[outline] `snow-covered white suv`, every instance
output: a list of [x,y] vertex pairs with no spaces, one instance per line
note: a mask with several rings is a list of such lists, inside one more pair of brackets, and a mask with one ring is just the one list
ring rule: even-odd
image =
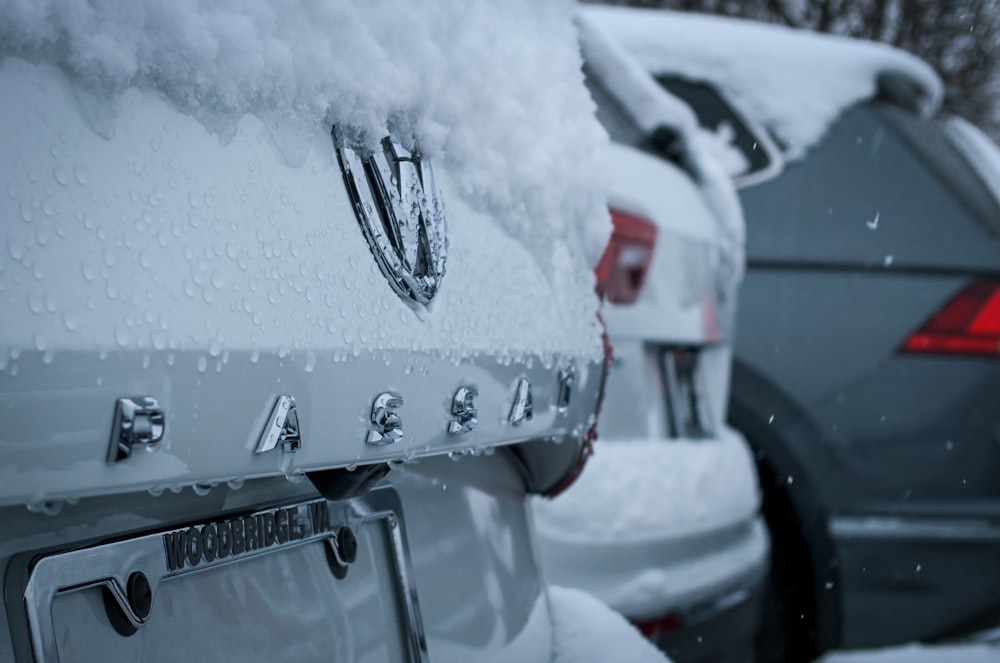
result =
[[634,621],[678,662],[751,660],[768,552],[768,537],[759,514],[758,486],[753,461],[743,437],[724,423],[729,386],[735,294],[742,270],[742,217],[733,187],[724,169],[725,146],[717,137],[701,130],[686,105],[662,91],[653,79],[585,18],[579,25],[588,84],[602,122],[613,139],[609,202],[615,227],[612,239],[597,269],[598,285],[607,300],[602,312],[615,351],[595,453],[580,479],[563,496],[534,505],[544,567],[553,582],[585,588]]
[[[560,660],[560,623],[621,634],[593,641],[635,658],[660,656],[619,618],[576,594],[544,591],[531,535],[525,496],[559,489],[574,477],[589,447],[606,366],[591,272],[609,233],[601,167],[606,140],[588,107],[569,2],[433,3],[146,2],[4,3],[0,37],[0,523],[0,661],[409,660]],[[517,37],[517,49],[491,36],[498,30]]]

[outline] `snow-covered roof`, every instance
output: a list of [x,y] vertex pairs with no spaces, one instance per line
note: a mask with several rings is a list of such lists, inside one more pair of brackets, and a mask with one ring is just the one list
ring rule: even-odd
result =
[[[606,35],[587,14],[583,12],[577,19],[581,47],[588,67],[643,132],[649,133],[662,126],[671,127],[684,137],[686,150],[699,173],[705,201],[715,215],[732,259],[739,267],[733,271],[731,287],[735,288],[742,275],[744,258],[745,227],[741,208],[730,178],[732,172],[739,172],[745,165],[741,155],[723,138],[699,126],[696,115],[687,104],[662,88],[644,68],[617,42]],[[620,158],[612,157],[614,166],[609,176],[611,183],[619,174]],[[612,199],[623,192],[612,187]],[[661,190],[647,189],[650,194]],[[695,212],[691,218],[700,219]]]
[[712,82],[751,119],[771,129],[787,144],[789,157],[801,156],[818,139],[846,107],[875,95],[880,74],[901,74],[914,82],[925,95],[928,110],[938,107],[942,94],[942,83],[931,67],[917,57],[887,45],[738,19],[660,10],[589,6],[582,11],[589,21],[624,46],[639,63],[655,75],[674,74],[690,80]]

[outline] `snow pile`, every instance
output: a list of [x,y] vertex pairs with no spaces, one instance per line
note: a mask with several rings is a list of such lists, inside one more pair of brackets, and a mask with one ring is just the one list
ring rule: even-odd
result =
[[430,658],[435,662],[462,663],[473,661],[480,663],[501,663],[535,661],[549,663],[601,663],[612,660],[634,663],[670,663],[669,659],[659,651],[619,614],[593,596],[580,590],[550,585],[544,592],[539,594],[525,624],[515,636],[498,648],[496,637],[489,647],[475,646],[455,641],[450,638],[440,638],[431,633],[428,640]]
[[585,470],[571,488],[554,500],[534,503],[539,530],[555,534],[564,541],[600,542],[678,537],[728,526],[754,517],[760,504],[755,471],[748,447],[738,434],[722,428],[718,440],[652,440],[599,442]]
[[585,15],[636,57],[642,66],[657,75],[666,74],[715,83],[744,114],[773,131],[786,145],[789,158],[798,158],[821,137],[842,110],[859,101],[872,97],[877,91],[877,77],[883,73],[901,73],[914,81],[926,94],[928,110],[939,105],[943,87],[933,70],[922,60],[886,45],[729,18],[653,10],[596,7],[585,9]]
[[723,235],[727,254],[731,256],[735,267],[731,271],[727,290],[734,291],[743,273],[744,258],[745,228],[741,205],[730,177],[746,168],[745,158],[731,145],[731,136],[706,130],[699,126],[697,118],[689,106],[663,89],[638,62],[604,32],[603,27],[586,11],[577,17],[582,49],[589,68],[643,132],[650,133],[661,127],[670,127],[683,136],[686,148],[699,175],[700,184],[706,195],[705,199],[715,216]]
[[935,646],[912,644],[904,646],[877,650],[837,652],[830,653],[819,659],[818,663],[1000,663],[1000,646],[988,644],[949,645]]
[[0,58],[11,56],[54,63],[70,73],[93,128],[106,136],[113,134],[115,115],[123,93],[130,86],[155,89],[227,141],[244,115],[254,114],[264,121],[290,164],[304,164],[311,145],[328,146],[329,125],[334,124],[356,145],[371,146],[388,133],[451,166],[463,194],[477,208],[493,214],[514,237],[530,237],[545,266],[552,239],[582,234],[585,257],[596,263],[610,231],[601,183],[605,136],[592,115],[592,105],[581,83],[580,62],[571,17],[576,9],[569,0],[555,2],[464,0],[353,2],[250,0],[137,0],[133,2],[58,0],[0,0]]
[[581,663],[618,660],[633,663],[669,663],[669,659],[644,638],[623,617],[589,594],[580,590],[553,586],[548,591],[554,624],[555,663]]
[[755,472],[746,444],[738,434],[728,430],[716,440],[684,441],[598,442],[595,455],[577,482],[564,494],[549,502],[533,501],[542,564],[549,582],[583,588],[631,619],[642,620],[661,616],[667,612],[688,610],[743,585],[764,572],[769,544],[765,527],[757,514],[759,503]]

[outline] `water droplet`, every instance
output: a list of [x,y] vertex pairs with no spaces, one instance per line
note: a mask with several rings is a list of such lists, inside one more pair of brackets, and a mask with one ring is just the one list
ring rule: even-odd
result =
[[221,354],[222,349],[220,340],[216,338],[210,341],[209,346],[209,355],[212,357],[216,357]]
[[32,220],[32,214],[30,206],[23,202],[20,206],[20,215],[23,221],[27,223]]
[[79,185],[85,185],[87,182],[87,173],[85,169],[78,165],[74,169],[74,175],[76,180]]
[[66,327],[67,331],[76,331],[80,324],[75,315],[74,315],[68,311],[63,311],[63,323]]
[[49,349],[43,352],[42,360],[44,364],[48,365],[52,363],[54,359],[54,351]]
[[204,496],[208,494],[214,486],[213,484],[209,483],[196,483],[191,486],[192,490],[196,495],[200,496]]
[[245,482],[244,478],[236,478],[226,481],[228,487],[233,490],[238,490],[242,488]]
[[28,511],[36,513],[41,513],[48,516],[56,516],[61,512],[64,503],[59,500],[47,500],[39,498],[26,504]]
[[24,256],[24,248],[12,238],[8,238],[8,251],[11,257],[15,260],[21,261]]
[[259,360],[260,356],[260,352],[258,348],[254,348],[251,353],[250,358],[250,362],[255,365]]
[[70,174],[68,169],[65,165],[57,164],[53,170],[53,175],[55,179],[60,185],[65,186],[69,184],[70,180]]
[[42,313],[44,309],[44,299],[42,293],[33,292],[29,292],[27,296],[27,302],[29,310],[34,314],[38,315]]
[[34,346],[37,351],[41,352],[45,351],[48,347],[47,341],[44,337],[40,332],[36,332],[33,336]]
[[289,470],[285,472],[285,477],[289,482],[297,484],[302,482],[306,478],[306,474],[303,470],[296,468]]
[[198,372],[204,372],[207,368],[207,360],[205,356],[199,356],[197,363],[197,368]]

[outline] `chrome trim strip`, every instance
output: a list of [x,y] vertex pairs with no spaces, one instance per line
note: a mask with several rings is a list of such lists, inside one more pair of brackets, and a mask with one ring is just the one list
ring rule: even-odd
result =
[[1000,526],[983,519],[954,519],[906,518],[877,516],[879,517],[832,517],[828,524],[828,531],[832,537],[840,539],[904,540],[914,539],[990,542],[1000,542]]
[[182,562],[179,568],[171,569],[165,546],[166,536],[185,532],[201,523],[140,536],[125,540],[43,557],[34,564],[23,592],[23,602],[35,662],[54,663],[59,660],[51,606],[57,595],[100,587],[108,588],[133,626],[139,627],[145,622],[130,608],[125,589],[129,575],[139,570],[149,579],[154,598],[159,585],[174,578],[324,540],[339,558],[335,542],[338,529],[344,525],[359,531],[362,525],[382,520],[390,535],[395,578],[408,630],[407,645],[410,663],[428,663],[426,638],[421,617],[399,496],[391,487],[382,487],[348,500],[337,501],[317,500],[281,505],[247,514],[232,515],[223,520],[247,519],[281,510],[293,510],[306,516],[318,505],[326,508],[316,512],[326,514],[325,531],[313,531],[312,526],[300,537],[253,550],[232,554],[223,559],[201,559],[193,566]]

